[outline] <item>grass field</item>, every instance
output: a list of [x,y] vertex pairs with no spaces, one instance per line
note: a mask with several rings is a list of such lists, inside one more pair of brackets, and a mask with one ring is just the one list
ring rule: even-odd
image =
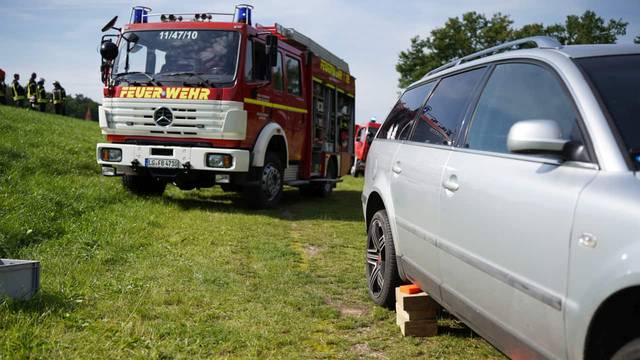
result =
[[362,180],[347,177],[330,199],[302,198],[295,189],[287,189],[282,207],[268,211],[246,211],[238,195],[223,193],[219,189],[183,192],[171,186],[162,198],[139,198],[124,192],[118,179],[101,177],[94,158],[96,142],[103,140],[96,123],[0,107],[0,257],[39,259],[42,267],[41,292],[29,302],[0,301],[0,358],[383,358],[482,359],[503,357],[488,344],[452,318],[439,319],[441,335],[427,339],[403,338],[394,323],[394,313],[374,306],[367,298],[363,259],[365,233],[359,200]]

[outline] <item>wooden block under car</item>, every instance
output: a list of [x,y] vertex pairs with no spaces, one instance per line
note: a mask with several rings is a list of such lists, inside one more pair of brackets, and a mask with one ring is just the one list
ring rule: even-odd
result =
[[403,336],[426,337],[436,336],[438,330],[437,323],[437,319],[430,319],[414,320],[410,321],[403,317],[403,315],[399,313],[397,316],[397,323],[401,330]]
[[400,305],[401,309],[409,312],[414,311],[418,311],[433,312],[434,317],[439,306],[429,295],[423,292],[418,293],[414,294],[409,294],[401,292],[399,286],[396,290],[396,303]]
[[438,310],[437,306],[434,306],[428,310],[419,310],[407,311],[403,309],[399,302],[396,302],[396,312],[400,317],[409,321],[431,319],[435,319],[437,315],[437,310]]

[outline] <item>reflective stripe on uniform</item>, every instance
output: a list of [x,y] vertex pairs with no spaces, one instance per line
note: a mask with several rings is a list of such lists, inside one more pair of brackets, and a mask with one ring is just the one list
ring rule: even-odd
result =
[[18,101],[26,99],[25,98],[25,96],[21,94],[18,87],[19,85],[18,83],[14,82],[12,85],[13,96],[12,97],[14,101]]
[[64,89],[60,88],[61,89],[55,89],[52,91],[53,97],[53,103],[55,104],[59,104],[64,103],[65,99],[65,94],[66,96]]

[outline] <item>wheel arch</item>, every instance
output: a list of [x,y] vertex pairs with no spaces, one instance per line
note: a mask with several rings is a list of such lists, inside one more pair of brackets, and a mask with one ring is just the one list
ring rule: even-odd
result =
[[268,151],[277,151],[280,157],[280,159],[284,168],[288,168],[288,161],[289,157],[288,150],[288,141],[285,132],[280,125],[274,122],[270,122],[262,129],[255,143],[252,154],[251,165],[255,167],[263,167],[265,157]]
[[371,222],[373,216],[377,211],[381,210],[385,210],[387,209],[382,198],[377,191],[373,191],[368,196],[366,205],[365,222],[366,230]]
[[381,195],[380,192],[374,189],[369,194],[367,197],[365,211],[365,230],[367,233],[370,224],[375,213],[380,210],[385,210],[390,224],[396,256],[399,258],[397,262],[398,272],[403,281],[407,280],[406,272],[405,271],[400,260],[402,257],[401,249],[398,244],[398,235],[393,209],[389,207]]
[[[635,338],[640,337],[640,327],[637,326],[637,322],[640,318],[640,286],[634,286],[622,289],[612,294],[604,301],[598,307],[588,326],[584,347],[584,358],[587,360],[606,358],[610,358],[619,348]],[[624,320],[630,320],[626,324]]]

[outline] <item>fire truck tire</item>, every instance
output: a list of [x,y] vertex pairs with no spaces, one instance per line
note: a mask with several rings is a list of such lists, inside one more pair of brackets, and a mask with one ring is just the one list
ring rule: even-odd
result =
[[244,187],[243,194],[248,205],[252,208],[258,209],[273,208],[277,206],[283,195],[283,185],[284,173],[280,158],[275,152],[268,152],[265,157],[264,165],[261,170],[261,175],[259,180],[260,184],[259,186]]
[[122,175],[122,183],[125,188],[129,191],[133,193],[138,195],[153,196],[160,196],[163,194],[166,187],[166,182],[157,179],[147,175]]
[[357,170],[356,169],[356,163],[353,163],[355,164],[351,167],[350,171],[350,175],[354,177],[358,177],[358,175],[359,175]]
[[[301,186],[299,188],[301,195],[306,196],[313,196],[325,198],[331,195],[332,192],[335,185],[333,182],[322,182],[318,183],[313,183]],[[335,161],[331,160],[328,164],[327,173],[327,178],[332,179],[337,179],[337,167]]]
[[[330,196],[335,186],[335,182],[323,182],[325,183],[320,183],[315,186],[315,195],[319,197],[325,198]],[[327,179],[337,179],[337,166],[335,160],[331,159],[328,164],[326,175]]]

